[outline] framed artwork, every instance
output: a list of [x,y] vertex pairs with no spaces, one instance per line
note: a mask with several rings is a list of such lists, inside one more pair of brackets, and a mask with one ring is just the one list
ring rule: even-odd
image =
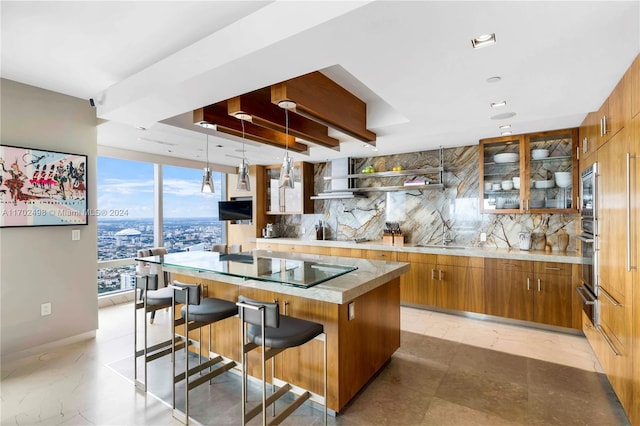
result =
[[0,227],[24,227],[33,226],[86,225],[88,221],[87,186],[87,156],[85,155],[50,151],[39,149],[0,145]]

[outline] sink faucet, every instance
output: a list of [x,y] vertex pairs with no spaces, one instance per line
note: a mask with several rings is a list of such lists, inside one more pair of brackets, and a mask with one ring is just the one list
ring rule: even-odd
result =
[[450,242],[453,240],[449,237],[450,233],[450,227],[449,221],[443,221],[443,228],[442,245],[445,246]]

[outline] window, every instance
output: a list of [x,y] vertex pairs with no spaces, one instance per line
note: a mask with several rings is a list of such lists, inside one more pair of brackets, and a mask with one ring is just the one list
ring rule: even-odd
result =
[[163,245],[171,252],[190,250],[202,250],[210,248],[212,244],[220,244],[226,240],[223,233],[225,228],[217,217],[217,204],[222,198],[222,184],[223,177],[221,173],[213,173],[215,193],[211,194],[201,194],[202,170],[196,169],[172,166],[163,166]]
[[[201,194],[202,169],[196,169],[165,165],[161,167],[162,182],[158,186],[162,187],[162,218],[154,217],[155,164],[151,163],[103,157],[97,157],[97,206],[98,258],[99,266],[97,274],[99,295],[133,289],[135,266],[132,261],[139,249],[162,245],[172,252],[187,250],[200,250],[226,241],[225,226],[217,219],[217,202],[224,198],[223,189],[226,185],[226,174],[214,173],[215,194]],[[162,241],[154,241],[154,231],[162,223]]]
[[97,158],[97,225],[98,261],[102,263],[97,275],[98,285],[98,294],[132,289],[132,275],[135,271],[135,266],[124,260],[135,257],[139,248],[154,246],[154,215],[153,202],[154,164],[148,163],[102,157]]

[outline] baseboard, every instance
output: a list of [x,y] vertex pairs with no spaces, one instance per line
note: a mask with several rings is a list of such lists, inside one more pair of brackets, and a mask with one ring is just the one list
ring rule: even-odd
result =
[[73,336],[40,345],[19,351],[6,354],[2,354],[2,362],[9,362],[13,360],[22,359],[32,356],[37,355],[57,349],[57,348],[80,342],[86,340],[95,339],[96,335],[96,329]]

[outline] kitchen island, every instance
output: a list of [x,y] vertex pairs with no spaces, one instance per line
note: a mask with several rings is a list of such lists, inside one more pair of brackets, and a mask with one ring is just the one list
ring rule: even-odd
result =
[[[288,253],[257,250],[240,255],[226,255],[213,252],[186,252],[136,259],[160,265],[163,270],[172,273],[172,279],[185,283],[202,285],[206,296],[236,301],[240,295],[258,300],[279,302],[282,314],[323,323],[327,337],[328,375],[328,409],[339,412],[391,357],[400,345],[400,276],[409,270],[409,263],[361,259],[297,253]],[[275,357],[275,376],[322,395],[322,342],[314,341],[309,344],[291,349]],[[236,361],[240,361],[239,323],[237,317],[213,324],[212,339],[213,351]],[[256,359],[251,358],[249,374],[259,377],[260,373]],[[205,335],[200,345],[201,354],[205,355],[206,339]],[[196,330],[189,336],[197,341],[200,337]]]

